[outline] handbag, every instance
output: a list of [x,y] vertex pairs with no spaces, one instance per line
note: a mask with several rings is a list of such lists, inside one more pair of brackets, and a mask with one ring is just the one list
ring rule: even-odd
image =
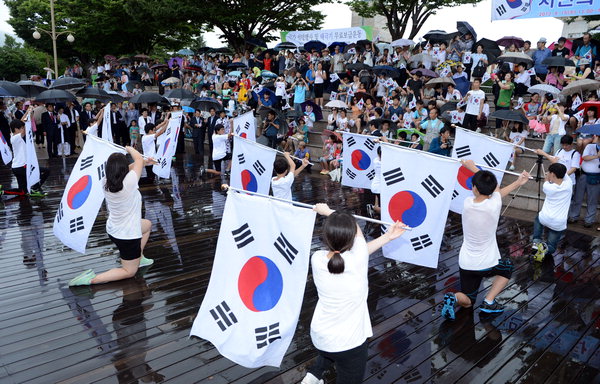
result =
[[479,61],[477,65],[473,70],[473,77],[483,77],[486,71],[486,68],[482,61]]

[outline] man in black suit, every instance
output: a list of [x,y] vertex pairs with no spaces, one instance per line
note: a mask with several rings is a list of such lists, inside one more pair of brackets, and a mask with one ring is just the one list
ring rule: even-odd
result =
[[206,121],[205,125],[201,130],[203,131],[202,135],[208,134],[209,151],[208,158],[208,165],[211,169],[213,165],[212,153],[213,149],[213,138],[212,138],[214,131],[215,127],[217,124],[218,117],[216,114],[215,108],[210,108],[210,115]]
[[192,136],[194,144],[195,153],[200,156],[200,163],[202,167],[204,164],[204,145],[206,133],[206,129],[204,125],[204,121],[201,115],[201,111],[196,110],[193,116],[190,121],[190,125],[192,128]]
[[67,107],[64,112],[69,118],[70,124],[66,131],[66,135],[65,140],[70,144],[72,153],[74,153],[76,147],[75,144],[77,133],[77,123],[79,122],[80,116],[73,102],[68,102]]
[[[80,129],[83,131],[88,129],[90,125],[90,121],[95,118],[96,114],[93,112],[91,103],[89,102],[88,102],[84,104],[84,108],[80,114],[79,123],[80,121]],[[83,135],[83,137],[84,143],[86,139],[86,135]],[[98,130],[101,131],[101,129]]]
[[120,143],[120,129],[121,129],[120,125],[120,121],[122,118],[122,116],[115,103],[111,103],[111,107],[110,118],[111,128],[113,139],[114,142],[118,144]]
[[58,145],[60,142],[60,132],[58,128],[59,122],[58,116],[54,110],[54,104],[47,104],[46,107],[47,111],[42,114],[42,125],[46,134],[47,148],[49,158],[54,158],[58,157]]
[[149,116],[152,123],[156,125],[157,121],[159,121],[160,120],[162,115],[160,111],[159,112],[156,104],[154,104],[150,106]]

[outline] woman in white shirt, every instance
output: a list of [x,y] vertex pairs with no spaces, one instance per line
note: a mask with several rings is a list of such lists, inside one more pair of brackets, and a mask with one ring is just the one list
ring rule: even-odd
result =
[[120,252],[121,260],[121,267],[111,269],[97,276],[91,268],[87,270],[69,282],[69,286],[86,285],[104,283],[133,277],[136,273],[138,268],[151,265],[154,261],[143,256],[143,250],[149,238],[151,229],[151,221],[142,218],[142,199],[138,188],[138,184],[145,161],[141,154],[129,145],[126,149],[133,159],[131,165],[125,155],[121,153],[114,153],[109,156],[106,165],[106,178],[104,186],[106,204],[109,214],[106,224],[106,229],[110,239],[115,243]]
[[324,83],[327,78],[327,74],[323,68],[322,62],[318,62],[316,67],[315,76],[314,86],[315,98],[315,102],[318,106],[323,107],[323,101]]
[[327,217],[323,225],[323,242],[327,249],[315,252],[311,259],[313,276],[319,297],[311,323],[311,339],[319,354],[316,362],[309,370],[301,384],[315,384],[322,383],[321,378],[324,372],[333,364],[336,369],[338,384],[356,384],[362,382],[366,366],[368,346],[367,338],[372,336],[372,331],[367,304],[368,288],[368,267],[369,255],[404,233],[404,225],[398,221],[382,236],[367,243],[353,216],[344,212],[335,212],[325,204],[317,204],[314,209],[318,213]]

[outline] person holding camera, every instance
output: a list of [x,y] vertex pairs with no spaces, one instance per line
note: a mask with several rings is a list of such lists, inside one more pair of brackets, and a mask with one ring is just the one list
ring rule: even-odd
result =
[[429,152],[449,157],[451,155],[451,151],[453,147],[450,138],[450,130],[444,126],[439,132],[439,136],[433,139],[430,145]]
[[278,143],[277,135],[279,131],[280,125],[276,118],[276,114],[272,111],[267,112],[267,117],[263,124],[263,134],[268,140],[268,146],[271,148],[276,148]]

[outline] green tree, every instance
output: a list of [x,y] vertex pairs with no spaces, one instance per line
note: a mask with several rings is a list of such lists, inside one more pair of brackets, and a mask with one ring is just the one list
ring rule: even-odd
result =
[[422,1],[416,0],[373,0],[369,1],[361,0],[352,0],[347,4],[362,17],[373,17],[377,15],[382,15],[386,20],[386,26],[390,33],[393,40],[399,39],[405,37],[411,39],[417,35],[429,17],[434,14],[440,9],[444,7],[448,7],[457,6],[465,4],[474,4],[482,0],[426,0]]
[[5,35],[4,45],[0,49],[0,79],[15,81],[20,80],[20,74],[28,75],[41,73],[42,69],[45,65],[45,60],[46,54],[38,51],[30,47],[25,47],[20,44],[11,36]]

